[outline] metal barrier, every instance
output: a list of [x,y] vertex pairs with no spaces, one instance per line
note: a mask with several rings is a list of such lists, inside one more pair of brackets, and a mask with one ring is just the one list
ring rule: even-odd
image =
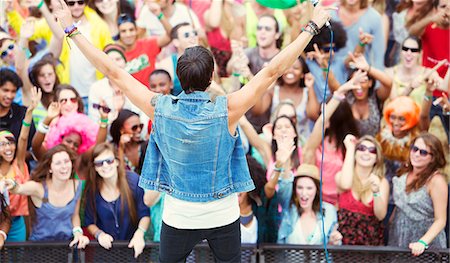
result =
[[[28,262],[33,263],[61,263],[103,262],[108,263],[121,262],[158,262],[159,243],[148,243],[142,254],[135,260],[133,249],[128,249],[128,243],[115,241],[111,250],[103,249],[98,243],[93,242],[84,250],[80,250],[69,248],[67,243],[39,242],[7,243],[0,253],[0,263]],[[449,250],[428,250],[418,257],[412,256],[409,249],[393,247],[342,246],[330,246],[328,250],[329,254],[328,262],[339,263],[449,263]],[[257,245],[243,244],[241,258],[242,263],[276,263],[285,262],[326,263],[325,254],[323,246],[278,245],[274,244],[263,244]],[[187,259],[187,263],[199,262],[203,263],[214,262],[214,258],[207,243],[203,243],[196,246]]]

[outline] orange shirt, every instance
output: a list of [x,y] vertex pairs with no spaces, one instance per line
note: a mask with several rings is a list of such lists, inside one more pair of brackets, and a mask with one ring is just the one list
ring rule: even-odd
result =
[[[29,214],[28,205],[28,197],[24,195],[10,194],[10,204],[9,209],[10,207],[11,216],[26,216]],[[13,178],[18,184],[22,184],[26,182],[30,179],[28,168],[25,162],[24,165],[23,163],[25,169],[24,173],[21,172],[18,165],[16,160],[14,160],[12,164],[12,169],[10,170],[13,174]],[[9,172],[7,176],[8,178],[9,176]]]

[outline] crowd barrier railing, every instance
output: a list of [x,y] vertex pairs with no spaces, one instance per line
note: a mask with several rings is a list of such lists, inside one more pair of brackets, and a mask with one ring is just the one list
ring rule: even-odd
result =
[[[343,246],[328,246],[328,262],[327,262],[323,246],[264,244],[255,245],[251,244],[242,244],[241,249],[241,263],[288,263],[293,262],[318,263],[449,263],[449,249],[440,250],[428,249],[421,255],[417,257],[412,256],[409,249],[395,247]],[[34,263],[59,263],[66,262],[70,263],[101,262],[109,263],[120,262],[158,262],[159,248],[159,243],[147,243],[143,253],[135,260],[134,251],[128,248],[128,242],[116,241],[110,251],[103,248],[96,242],[91,242],[86,249],[80,250],[68,247],[68,243],[54,242],[30,242],[6,243],[4,247],[0,252],[0,262],[5,263],[27,262]],[[191,263],[198,262],[204,263],[215,262],[213,255],[207,243],[203,243],[196,246],[185,262]]]

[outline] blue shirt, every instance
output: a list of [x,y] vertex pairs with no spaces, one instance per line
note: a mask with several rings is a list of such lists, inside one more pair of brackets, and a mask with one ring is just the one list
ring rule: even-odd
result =
[[[111,202],[104,200],[99,191],[95,196],[95,213],[91,204],[92,201],[89,192],[86,197],[85,226],[88,226],[94,224],[100,229],[111,236],[116,240],[130,240],[138,226],[132,225],[128,204],[124,203],[124,212],[121,209],[122,196]],[[138,185],[139,176],[133,172],[127,171],[126,173],[128,184],[134,200],[138,222],[142,218],[149,215],[149,211],[143,201],[144,191]],[[97,219],[94,219],[94,212]]]

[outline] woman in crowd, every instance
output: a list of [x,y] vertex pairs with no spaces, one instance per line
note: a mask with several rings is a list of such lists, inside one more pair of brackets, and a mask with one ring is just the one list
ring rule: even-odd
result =
[[70,247],[78,243],[78,248],[83,248],[89,243],[89,239],[84,235],[80,225],[80,219],[79,215],[81,191],[81,182],[74,179],[74,165],[75,155],[69,148],[63,145],[58,145],[48,150],[45,154],[32,174],[31,180],[19,185],[16,181],[9,179],[5,181],[7,186],[11,193],[29,196],[32,204],[30,212],[32,219],[32,228],[29,240],[36,241],[67,241],[73,238]]
[[[127,97],[106,77],[97,81],[90,87],[88,107],[89,107],[88,112],[89,117],[97,123],[100,119],[100,115],[98,110],[103,102],[107,108],[106,110],[109,111],[108,118],[109,123],[111,123],[115,120],[122,109],[128,109],[137,112],[141,111],[131,103]],[[125,49],[121,46],[117,44],[109,44],[102,50],[120,67],[125,69],[127,61],[125,55]]]
[[384,177],[384,163],[381,148],[379,144],[373,136],[364,136],[358,140],[352,135],[347,135],[344,141],[346,148],[346,154],[342,170],[336,174],[336,184],[340,193],[339,196],[339,209],[338,213],[339,223],[339,231],[343,234],[342,244],[347,245],[383,245],[383,231],[384,229],[382,221],[386,215],[389,197],[389,183]]
[[407,164],[400,169],[398,176],[393,178],[393,198],[396,206],[389,236],[389,245],[404,247],[409,247],[413,255],[417,256],[423,253],[428,247],[441,248],[446,248],[446,238],[444,230],[447,218],[448,189],[446,177],[438,170],[445,167],[446,163],[444,151],[442,144],[434,135],[427,133],[422,133],[411,142]]
[[130,240],[128,248],[134,248],[136,258],[142,252],[145,246],[144,235],[148,228],[150,223],[149,212],[143,201],[144,193],[143,189],[138,186],[138,182],[139,176],[131,171],[125,171],[123,164],[123,160],[119,159],[113,146],[108,143],[103,143],[94,147],[90,166],[89,175],[85,189],[86,203],[85,223],[90,234],[94,236],[102,247],[106,249],[110,249],[114,240]]
[[109,28],[109,30],[114,41],[117,41],[119,38],[118,19],[121,13],[125,13],[129,15],[134,15],[134,9],[130,3],[130,1],[124,0],[94,0],[88,2],[89,7],[93,8],[101,18],[105,21]]
[[[319,170],[316,166],[309,164],[303,164],[298,168],[295,176],[289,173],[289,176],[283,176],[280,182],[279,198],[283,208],[283,215],[282,220],[278,234],[278,243],[287,244],[318,245],[323,243],[323,236],[325,236],[325,241],[330,244],[336,245],[340,244],[342,236],[337,230],[337,213],[335,207],[329,203],[323,202],[322,207],[322,211],[320,211],[319,189],[320,179]],[[321,223],[322,217],[325,224],[323,233]]]
[[296,123],[299,136],[302,138],[300,140],[303,144],[309,136],[313,125],[312,119],[315,120],[314,116],[318,116],[319,106],[315,94],[311,95],[314,91],[314,77],[309,72],[309,70],[303,58],[301,56],[279,79],[277,83],[273,88],[268,90],[261,100],[252,108],[252,113],[256,115],[265,113],[270,108],[271,113],[273,113],[281,102],[287,99],[293,100],[293,102],[295,109]]
[[142,167],[146,149],[147,147],[147,141],[142,140],[142,130],[144,126],[141,122],[137,113],[125,109],[119,112],[117,119],[111,124],[110,133],[112,138],[112,142],[119,151],[119,156],[124,159],[126,169],[134,172],[140,174]]
[[[27,182],[30,178],[27,164],[25,162],[27,150],[27,145],[30,128],[32,120],[32,112],[38,104],[41,98],[42,94],[40,90],[33,88],[32,91],[31,102],[27,110],[24,118],[22,122],[22,128],[18,139],[14,138],[14,135],[9,130],[0,130],[0,180],[10,179],[22,184]],[[11,194],[9,197],[10,201],[9,208],[11,224],[11,228],[9,231],[8,241],[24,242],[26,239],[26,232],[25,217],[29,215],[28,206],[28,197],[15,194]]]
[[[336,90],[333,95],[331,100],[326,104],[325,116],[319,116],[315,124],[311,135],[303,148],[303,162],[316,165],[317,167],[321,167],[322,153],[326,156],[323,163],[323,184],[322,188],[323,194],[323,200],[336,206],[338,199],[335,178],[336,173],[342,169],[345,153],[344,139],[347,134],[351,134],[358,138],[359,131],[350,106],[345,100],[345,95],[349,90],[360,89],[362,84],[367,81],[366,73],[362,71],[357,71],[350,80]],[[321,143],[322,139],[322,130],[324,124],[325,126],[324,151],[322,147]]]

